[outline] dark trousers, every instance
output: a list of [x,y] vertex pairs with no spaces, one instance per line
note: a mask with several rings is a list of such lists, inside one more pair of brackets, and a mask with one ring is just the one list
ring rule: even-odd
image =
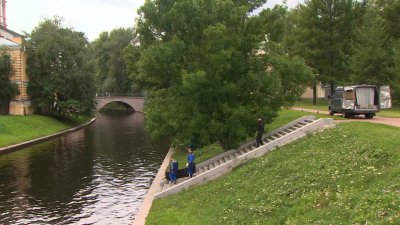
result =
[[259,144],[264,145],[263,141],[262,140],[262,133],[260,132],[258,132],[256,139],[256,143],[257,147],[258,147],[261,145]]
[[189,177],[193,177],[193,175],[195,172],[195,166],[194,162],[189,162],[188,165],[187,170],[187,174],[188,172]]
[[176,170],[175,172],[171,172],[169,173],[169,177],[171,182],[176,182],[176,173],[177,175]]

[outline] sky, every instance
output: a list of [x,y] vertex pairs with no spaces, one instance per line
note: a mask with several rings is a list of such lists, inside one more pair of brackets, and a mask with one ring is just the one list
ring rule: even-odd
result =
[[[115,28],[122,27],[132,27],[135,23],[135,19],[137,16],[137,9],[144,4],[145,0],[7,0],[6,15],[8,28],[14,31],[22,34],[24,31],[30,33],[39,23],[42,17],[48,18],[57,15],[65,19],[65,25],[74,27],[76,31],[84,32],[91,42],[96,39],[101,32],[106,31],[110,31]],[[283,0],[270,0],[264,6],[265,8],[272,7],[276,4],[281,4]],[[295,7],[299,1],[303,3],[303,0],[288,0],[288,7]]]

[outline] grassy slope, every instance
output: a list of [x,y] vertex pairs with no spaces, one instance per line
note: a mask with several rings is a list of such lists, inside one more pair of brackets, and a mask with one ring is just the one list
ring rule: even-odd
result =
[[[316,105],[312,105],[312,100],[300,100],[302,101],[297,101],[294,106],[294,107],[311,109],[324,111],[328,111],[329,103],[329,101],[323,100],[317,100],[317,104]],[[377,116],[383,117],[396,118],[400,118],[400,106],[394,106],[390,109],[382,110],[378,113],[377,112]]]
[[[279,114],[279,115],[272,124],[267,125],[266,133],[280,127],[292,121],[304,116],[311,115],[315,115],[317,119],[322,118],[332,118],[331,116],[323,114],[319,114],[299,111],[283,109]],[[195,162],[198,164],[216,156],[223,153],[223,151],[220,147],[218,143],[213,144],[194,151],[196,158]],[[173,155],[174,159],[178,161],[179,169],[186,168],[187,158],[188,153],[185,148],[178,148]],[[340,116],[335,116],[335,119],[343,120],[344,118]],[[169,167],[165,170],[169,171]],[[251,138],[248,139],[251,140]]]
[[316,105],[312,105],[312,100],[300,100],[295,103],[293,107],[304,108],[318,110],[325,111],[329,111],[329,101],[325,100],[317,100],[317,101]]
[[72,117],[64,117],[61,119],[57,119],[52,117],[40,115],[18,116],[5,115],[0,115],[0,147],[6,146],[19,143],[58,132],[67,129],[84,123],[88,120]]
[[167,198],[154,200],[149,216],[146,220],[147,224],[330,224],[370,223],[375,224],[400,224],[398,208],[400,201],[399,196],[400,160],[400,128],[379,124],[351,122],[341,124],[324,132],[301,139],[267,154],[259,158],[251,160],[234,169],[232,173],[194,189],[183,191]]

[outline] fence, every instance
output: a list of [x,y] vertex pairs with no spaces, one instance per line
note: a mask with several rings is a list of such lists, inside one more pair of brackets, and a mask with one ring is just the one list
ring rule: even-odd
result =
[[96,97],[144,97],[144,93],[142,92],[138,92],[136,93],[106,93],[108,94],[104,93],[98,94],[97,92]]

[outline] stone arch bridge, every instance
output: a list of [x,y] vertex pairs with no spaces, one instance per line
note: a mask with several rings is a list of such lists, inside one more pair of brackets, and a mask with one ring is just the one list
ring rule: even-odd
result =
[[136,111],[142,111],[144,106],[144,98],[142,97],[122,96],[118,97],[119,96],[114,97],[98,97],[96,98],[98,103],[96,107],[97,112],[107,104],[113,102],[117,102],[122,103],[125,107],[129,109],[131,108],[135,110]]

